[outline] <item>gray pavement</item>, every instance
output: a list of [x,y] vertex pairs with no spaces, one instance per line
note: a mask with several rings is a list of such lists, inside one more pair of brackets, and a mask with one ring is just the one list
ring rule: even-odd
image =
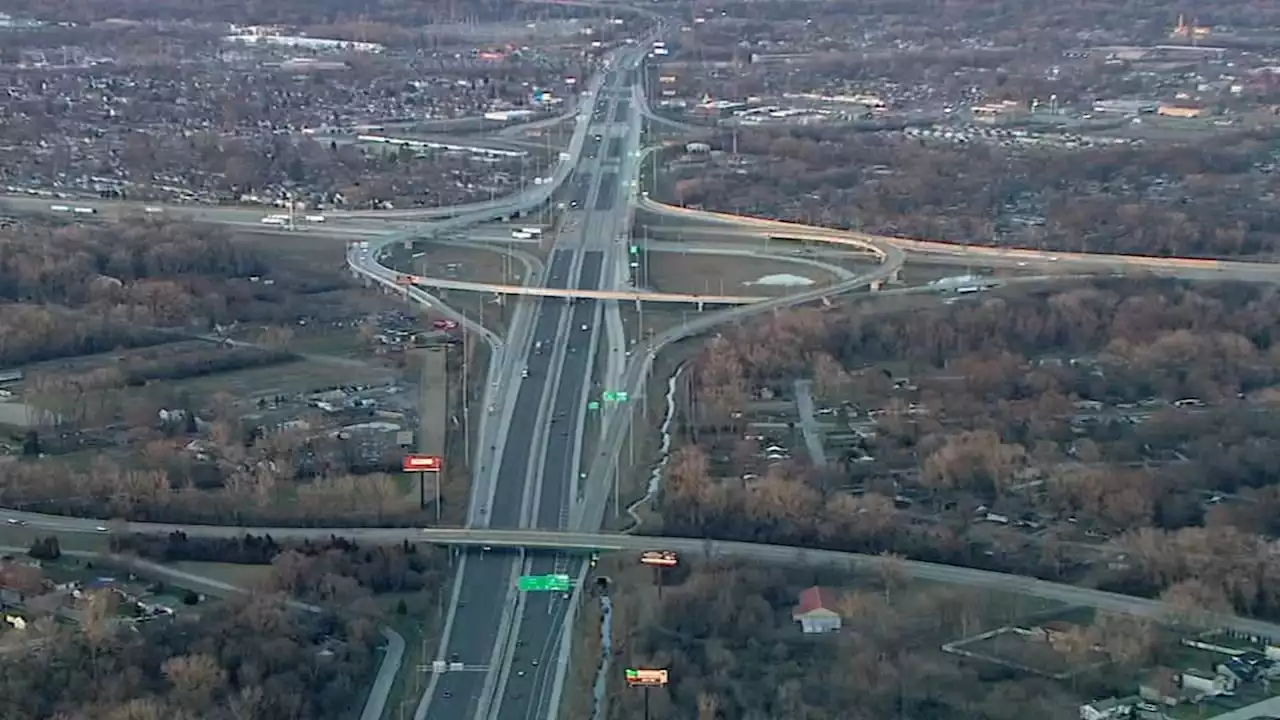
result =
[[809,379],[795,380],[794,389],[797,409],[800,423],[808,454],[814,467],[821,468],[826,466],[827,462],[824,444],[824,431],[817,421],[812,394],[813,380]]

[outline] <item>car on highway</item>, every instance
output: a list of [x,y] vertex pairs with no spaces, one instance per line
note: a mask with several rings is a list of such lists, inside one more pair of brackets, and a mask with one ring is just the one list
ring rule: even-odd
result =
[[529,371],[528,367],[523,367],[522,370],[521,374],[522,378],[528,378],[530,374]]
[[108,528],[104,526],[100,525],[95,527],[95,531],[100,532],[107,532]]
[[588,331],[589,329],[589,325],[585,323],[581,325],[581,330],[584,331]]
[[13,518],[9,518],[7,522],[11,525],[24,526],[28,525],[27,521],[19,519]]

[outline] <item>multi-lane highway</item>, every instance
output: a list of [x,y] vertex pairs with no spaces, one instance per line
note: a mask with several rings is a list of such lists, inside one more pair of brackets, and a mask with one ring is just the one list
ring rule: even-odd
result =
[[[601,312],[596,300],[561,298],[542,300],[536,307],[530,333],[514,343],[509,337],[505,352],[516,361],[519,376],[497,379],[517,387],[509,423],[503,423],[489,449],[496,465],[487,503],[478,510],[487,526],[498,528],[530,527],[556,529],[567,526],[572,498],[576,497],[583,415],[592,383]],[[557,594],[519,595],[514,587],[518,574],[577,573],[577,561],[567,555],[524,559],[472,549],[465,556],[455,584],[457,596],[447,620],[442,658],[465,669],[433,677],[416,717],[465,718],[514,718],[555,717],[552,701],[560,627],[568,611],[568,598]],[[600,147],[618,134],[617,96],[624,73],[608,73],[595,97],[596,104],[585,106],[592,137],[584,142],[579,161],[566,179],[574,199],[557,228],[545,286],[552,293],[573,288],[598,290],[606,274],[606,260],[620,240],[620,198],[618,156]],[[357,258],[353,264],[377,273],[375,260]],[[490,413],[500,412],[497,402],[487,408]],[[624,116],[623,133],[630,129]]]
[[[136,531],[225,536],[250,531],[281,537],[325,537],[339,533],[372,542],[426,541],[463,545],[439,658],[462,667],[432,676],[414,719],[555,719],[563,665],[559,663],[563,623],[573,614],[569,598],[554,594],[517,595],[513,587],[517,574],[578,573],[582,550],[668,549],[809,564],[875,562],[864,556],[761,545],[669,538],[640,540],[556,530],[598,530],[611,487],[617,453],[631,418],[627,407],[610,410],[595,445],[584,448],[584,415],[588,393],[600,389],[595,360],[604,328],[613,322],[618,299],[670,300],[628,288],[625,248],[638,152],[639,118],[649,112],[637,87],[640,52],[614,54],[612,69],[592,80],[576,118],[575,133],[551,181],[509,197],[450,209],[334,214],[323,233],[347,227],[353,236],[370,237],[369,247],[354,247],[347,260],[355,272],[420,302],[437,304],[422,288],[401,286],[399,273],[379,264],[382,249],[391,243],[444,233],[494,219],[513,218],[562,192],[568,208],[554,229],[555,243],[544,277],[530,277],[530,287],[485,284],[471,289],[522,296],[506,339],[480,328],[493,350],[468,530],[223,528],[133,524]],[[1030,263],[1056,265],[1064,270],[1136,268],[1193,278],[1279,279],[1280,268],[1263,264],[1005,250],[913,241],[689,210],[641,199],[645,210],[680,221],[717,223],[724,239],[779,234],[867,250],[881,263],[872,272],[783,298],[730,298],[739,307],[703,314],[644,343],[622,368],[619,338],[608,332],[608,387],[638,394],[657,352],[668,343],[753,314],[838,294],[892,276],[908,254],[986,264]],[[909,572],[925,578],[1022,592],[1115,611],[1151,615],[1160,609],[1151,601],[962,568],[908,562]],[[261,210],[226,208],[183,208],[178,211],[208,221],[256,226]],[[99,532],[96,521],[13,514],[34,527],[57,532]],[[1227,624],[1248,632],[1280,636],[1280,627],[1233,618]],[[387,220],[416,220],[449,217],[425,230],[415,225],[398,234]],[[484,549],[486,545],[546,548],[553,552],[528,555]],[[713,303],[713,298],[690,295],[678,301]],[[446,286],[426,278],[422,285]]]
[[[597,383],[595,360],[602,334],[604,309],[597,300],[568,298],[551,302],[563,317],[556,336],[537,335],[561,352],[549,381],[554,384],[549,421],[540,423],[548,432],[542,443],[542,475],[535,488],[535,508],[532,527],[561,530],[567,526],[572,505],[576,502],[587,400]],[[626,65],[638,61],[638,55],[620,60],[620,69],[608,75],[592,112],[591,135],[578,163],[579,210],[569,212],[557,242],[557,254],[571,254],[577,262],[575,284],[578,288],[596,290],[610,280],[611,260],[629,242],[625,232],[626,198],[621,183],[624,172],[621,142],[630,132],[634,118],[618,98],[628,93]],[[570,611],[571,595],[536,593],[515,596],[516,609],[506,642],[499,647],[500,661],[489,718],[518,720],[555,718],[558,710],[553,701],[558,668],[560,629]],[[553,573],[578,574],[581,559],[567,555],[534,557],[522,563],[521,574],[539,575]]]

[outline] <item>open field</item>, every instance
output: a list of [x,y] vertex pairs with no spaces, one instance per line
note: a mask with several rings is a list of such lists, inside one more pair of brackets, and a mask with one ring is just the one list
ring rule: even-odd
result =
[[476,248],[467,248],[425,243],[416,243],[412,265],[414,273],[421,275],[459,281],[504,284],[519,284],[524,274],[523,264],[506,255],[498,246],[492,250]]
[[647,285],[661,292],[711,294],[779,296],[817,285],[831,284],[837,280],[835,275],[821,268],[797,262],[749,257],[704,255],[673,252],[649,252],[638,256],[642,280],[647,278]]
[[304,231],[284,232],[273,232],[250,230],[233,233],[233,241],[255,248],[270,257],[291,264],[308,267],[322,266],[341,272],[345,266],[347,239],[327,234],[309,234]]

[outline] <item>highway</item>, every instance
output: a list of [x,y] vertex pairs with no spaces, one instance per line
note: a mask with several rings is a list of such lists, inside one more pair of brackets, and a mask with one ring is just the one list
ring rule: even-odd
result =
[[[755,314],[833,296],[893,277],[908,255],[977,264],[1051,264],[1065,271],[1135,269],[1178,277],[1277,281],[1280,270],[1267,264],[981,248],[879,236],[689,210],[646,199],[637,201],[644,210],[679,221],[720,224],[719,237],[757,238],[774,234],[856,248],[880,260],[875,270],[782,298],[650,293],[628,287],[619,244],[626,241],[635,168],[644,157],[633,150],[636,122],[649,111],[634,90],[637,74],[614,70],[594,79],[576,117],[574,135],[551,180],[512,196],[454,208],[336,213],[317,233],[345,232],[369,239],[368,247],[353,246],[347,257],[352,271],[418,302],[447,309],[420,287],[400,284],[400,274],[379,262],[387,245],[417,238],[444,237],[482,222],[515,218],[566,190],[575,204],[553,231],[556,242],[544,277],[528,277],[529,286],[466,284],[424,277],[421,286],[503,293],[523,297],[506,339],[477,327],[493,349],[467,530],[241,528],[130,523],[129,530],[227,537],[251,531],[283,538],[325,538],[335,534],[371,542],[433,542],[463,547],[438,659],[460,662],[463,670],[433,674],[414,718],[555,719],[563,667],[562,629],[572,617],[572,599],[552,594],[517,595],[512,588],[517,574],[579,573],[583,551],[655,549],[797,564],[863,566],[880,561],[868,556],[765,545],[678,538],[633,538],[597,534],[609,498],[618,455],[634,406],[609,409],[599,441],[584,449],[583,416],[587,394],[600,388],[594,365],[602,331],[619,300],[728,305],[642,343],[624,367],[612,354],[609,385],[638,396],[659,351],[670,343]],[[1151,601],[977,570],[910,562],[907,571],[920,578],[1008,590],[1152,618],[1163,609]],[[260,228],[262,209],[177,207],[172,210],[195,219]],[[98,521],[12,513],[38,530],[98,533]],[[1280,628],[1252,620],[1228,619],[1228,626],[1280,638]],[[448,218],[432,225],[397,228],[392,221]],[[526,556],[485,546],[543,549]],[[627,55],[615,54],[615,68],[627,66]],[[43,206],[54,200],[21,198]]]
[[[540,419],[537,424],[550,428],[543,444],[541,481],[536,485],[536,513],[532,525],[539,528],[565,529],[578,491],[578,476],[583,445],[586,406],[590,393],[601,385],[595,375],[595,360],[602,332],[604,307],[595,299],[576,299],[558,304],[569,318],[558,337],[537,336],[549,344],[565,348],[552,381],[556,384],[548,422]],[[621,70],[610,73],[591,112],[591,138],[584,148],[576,173],[585,192],[579,203],[580,211],[569,211],[556,245],[570,248],[579,260],[577,288],[598,291],[612,270],[608,261],[627,245],[627,205],[623,181],[626,163],[619,150],[622,138],[631,131],[632,118],[618,98],[631,91],[625,84],[626,73]],[[557,717],[559,703],[554,701],[562,627],[569,614],[572,596],[553,593],[530,593],[516,596],[517,612],[502,653],[501,669],[489,717],[507,720]],[[581,569],[580,558],[560,554],[530,558],[522,567],[523,574],[565,573],[575,578]]]

